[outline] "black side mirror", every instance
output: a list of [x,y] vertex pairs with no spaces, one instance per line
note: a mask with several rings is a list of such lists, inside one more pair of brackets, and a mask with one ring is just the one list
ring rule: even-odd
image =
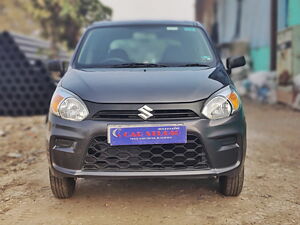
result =
[[238,56],[236,57],[231,57],[227,58],[226,63],[227,70],[228,74],[231,74],[232,69],[235,68],[240,67],[246,65],[246,61],[244,56]]
[[48,62],[48,70],[52,72],[60,72],[62,76],[66,71],[68,66],[68,62],[59,60],[51,60],[49,61]]

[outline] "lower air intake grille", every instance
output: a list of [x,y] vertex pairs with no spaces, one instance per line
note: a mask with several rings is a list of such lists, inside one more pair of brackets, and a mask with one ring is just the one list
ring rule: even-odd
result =
[[174,144],[152,145],[126,146],[110,146],[107,142],[106,137],[102,136],[94,138],[91,143],[84,161],[83,169],[86,170],[113,171],[154,171],[163,170],[167,171],[178,170],[190,170],[205,169],[209,168],[207,158],[200,140],[196,135],[188,135],[188,140],[186,144]]

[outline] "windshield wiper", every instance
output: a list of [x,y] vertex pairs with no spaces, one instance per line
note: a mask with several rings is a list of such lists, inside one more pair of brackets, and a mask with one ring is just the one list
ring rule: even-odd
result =
[[191,63],[189,64],[185,64],[177,65],[180,67],[210,67],[210,66],[206,64],[195,63]]
[[109,65],[109,67],[118,68],[134,68],[149,67],[166,67],[168,66],[163,64],[147,63],[127,63],[123,64],[119,64],[113,65]]

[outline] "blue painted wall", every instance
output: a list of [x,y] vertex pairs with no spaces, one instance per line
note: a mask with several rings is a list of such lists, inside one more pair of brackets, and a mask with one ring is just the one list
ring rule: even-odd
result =
[[270,69],[270,48],[269,46],[265,46],[265,47],[256,48],[252,48],[250,51],[250,55],[252,60],[252,67],[253,71],[269,71]]
[[300,0],[289,0],[288,5],[288,18],[287,16],[288,21],[287,22],[288,26],[291,26],[300,25]]
[[280,31],[284,29],[288,26],[287,15],[288,17],[288,2],[290,1],[286,0],[278,0],[278,22],[277,20],[278,24],[278,30]]

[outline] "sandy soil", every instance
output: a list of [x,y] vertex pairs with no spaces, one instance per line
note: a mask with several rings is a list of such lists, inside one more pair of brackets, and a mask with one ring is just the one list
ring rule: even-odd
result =
[[224,197],[217,193],[217,183],[213,180],[123,180],[119,181],[99,180],[79,180],[76,192],[73,198],[66,200],[58,200],[53,197],[49,188],[47,162],[45,151],[44,126],[45,117],[30,117],[16,118],[0,117],[0,224],[58,224],[62,225],[97,224],[178,224],[182,225],[207,224],[300,224],[300,112],[295,112],[281,106],[264,106],[253,103],[247,101],[246,108],[248,127],[248,150],[246,160],[246,179],[242,194],[238,197]]

